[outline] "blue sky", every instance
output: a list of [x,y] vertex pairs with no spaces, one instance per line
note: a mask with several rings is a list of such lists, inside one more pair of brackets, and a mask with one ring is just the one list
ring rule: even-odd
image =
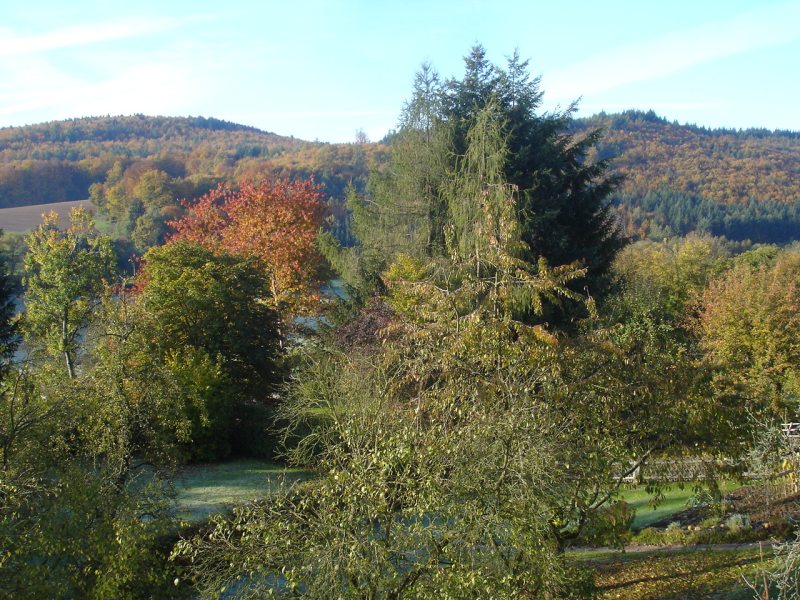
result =
[[351,142],[359,128],[377,140],[393,127],[419,65],[427,59],[444,77],[462,74],[462,58],[476,41],[484,44],[492,61],[502,62],[516,47],[542,81],[546,108],[562,107],[580,96],[580,114],[649,108],[670,119],[714,127],[800,129],[800,0],[675,0],[664,2],[617,0],[560,2],[497,0],[352,0],[216,1],[194,0],[87,1],[3,0],[0,10],[0,127],[91,115],[120,114],[202,115],[225,119],[300,138]]

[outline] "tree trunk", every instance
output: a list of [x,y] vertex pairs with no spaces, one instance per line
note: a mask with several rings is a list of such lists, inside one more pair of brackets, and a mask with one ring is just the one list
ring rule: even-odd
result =
[[62,322],[62,344],[63,352],[68,372],[69,379],[73,379],[75,378],[73,361],[67,346],[68,311],[66,306],[63,311]]

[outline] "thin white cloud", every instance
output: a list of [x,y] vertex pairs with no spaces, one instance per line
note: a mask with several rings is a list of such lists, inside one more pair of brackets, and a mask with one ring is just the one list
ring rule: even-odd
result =
[[132,64],[120,63],[114,71],[94,80],[66,72],[51,64],[45,55],[37,54],[17,57],[12,64],[0,64],[0,118],[18,123],[42,120],[37,115],[37,111],[45,111],[49,119],[66,118],[84,115],[113,114],[143,112],[158,114],[183,111],[185,103],[200,89],[202,74],[199,67],[193,71],[163,53],[153,53]]
[[[48,119],[68,118],[82,115],[113,114],[143,112],[154,114],[186,113],[187,103],[200,96],[209,98],[208,81],[220,75],[211,71],[220,67],[212,52],[201,43],[182,43],[178,37],[141,46],[134,53],[124,46],[112,44],[213,19],[207,15],[195,15],[178,20],[170,19],[133,20],[97,23],[90,26],[71,27],[34,36],[6,39],[0,34],[0,114],[0,122],[20,124]],[[81,52],[68,63],[57,60],[58,50],[105,41],[112,42],[101,52]]]
[[264,118],[299,119],[329,118],[334,117],[365,117],[378,116],[380,117],[396,115],[397,111],[383,110],[343,110],[339,111],[310,111],[288,112],[273,112],[261,113],[256,116]]
[[659,38],[621,46],[560,70],[543,74],[550,99],[566,101],[582,96],[601,93],[630,84],[660,79],[699,64],[761,48],[783,44],[800,38],[800,1],[774,4],[746,12],[729,19],[672,32]]
[[18,36],[8,29],[4,30],[0,44],[0,57],[17,57],[54,50],[87,45],[101,42],[114,41],[148,35],[173,28],[181,24],[174,19],[160,18],[153,19],[128,19],[124,21],[116,21],[102,22],[86,25],[73,26],[40,34],[25,36]]

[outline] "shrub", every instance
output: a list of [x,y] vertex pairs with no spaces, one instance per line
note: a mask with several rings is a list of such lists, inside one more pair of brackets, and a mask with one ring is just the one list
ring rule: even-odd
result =
[[730,533],[735,535],[747,530],[751,530],[751,525],[750,516],[738,513],[734,513],[724,522]]
[[682,544],[686,542],[687,538],[687,532],[683,530],[679,522],[675,521],[670,523],[664,532],[664,536],[665,544]]
[[632,536],[630,528],[635,516],[635,509],[629,504],[621,499],[596,512],[580,539],[581,543],[592,545],[605,545],[613,547],[623,547],[625,543],[629,542]]
[[661,531],[653,527],[647,527],[639,532],[633,539],[636,544],[643,545],[663,545],[663,536]]

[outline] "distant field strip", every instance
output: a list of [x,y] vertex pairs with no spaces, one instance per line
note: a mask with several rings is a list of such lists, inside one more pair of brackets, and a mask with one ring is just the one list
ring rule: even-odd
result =
[[73,207],[84,206],[94,211],[94,207],[88,199],[79,201],[71,201],[0,209],[0,230],[11,232],[27,232],[41,223],[41,215],[54,210],[59,216],[59,225],[66,225],[70,211]]

